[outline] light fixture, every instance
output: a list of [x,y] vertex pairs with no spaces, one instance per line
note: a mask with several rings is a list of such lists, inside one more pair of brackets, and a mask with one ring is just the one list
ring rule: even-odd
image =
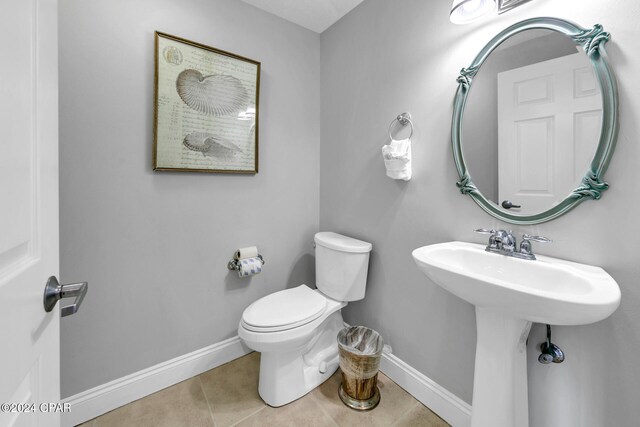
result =
[[485,15],[490,12],[495,10],[496,6],[495,0],[454,0],[452,6],[450,16],[451,23],[462,24],[468,23]]
[[531,0],[498,0],[498,14],[501,14],[517,7]]

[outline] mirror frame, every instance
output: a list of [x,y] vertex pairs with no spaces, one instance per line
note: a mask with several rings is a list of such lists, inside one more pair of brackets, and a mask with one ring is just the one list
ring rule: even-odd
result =
[[[610,38],[610,34],[603,31],[603,27],[597,23],[592,29],[584,29],[575,24],[558,18],[541,17],[522,21],[507,28],[491,39],[475,58],[469,67],[462,69],[457,80],[458,84],[454,104],[451,136],[454,160],[460,179],[456,184],[462,194],[468,194],[485,211],[494,217],[508,223],[523,225],[534,225],[554,219],[567,212],[583,201],[589,199],[599,200],[602,192],[609,188],[609,184],[603,181],[603,176],[606,171],[615,148],[618,130],[618,96],[616,80],[608,61],[604,45]],[[601,89],[603,108],[602,125],[598,146],[589,167],[584,176],[581,184],[570,193],[563,201],[546,211],[531,215],[517,215],[506,212],[493,202],[487,199],[474,184],[466,166],[462,149],[462,127],[464,110],[473,79],[489,55],[503,42],[515,34],[532,29],[546,29],[559,32],[569,37],[577,46],[582,46],[593,67]]]

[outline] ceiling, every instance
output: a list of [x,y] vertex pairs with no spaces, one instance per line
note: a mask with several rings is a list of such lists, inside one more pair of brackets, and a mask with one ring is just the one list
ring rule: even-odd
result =
[[363,1],[364,0],[242,0],[242,1],[311,30],[317,33],[321,33]]

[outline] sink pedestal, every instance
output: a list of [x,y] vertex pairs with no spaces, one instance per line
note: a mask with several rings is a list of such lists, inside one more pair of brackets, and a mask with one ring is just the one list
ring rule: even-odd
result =
[[486,308],[476,307],[477,336],[471,427],[528,427],[527,360],[526,342],[531,326],[531,322],[520,319]]
[[527,369],[526,342],[532,322],[560,325],[579,325],[597,322],[611,315],[620,304],[620,290],[614,279],[601,268],[539,255],[536,261],[524,260],[488,252],[483,245],[460,242],[449,242],[425,246],[413,250],[412,256],[424,274],[441,287],[476,307],[477,339],[471,426],[476,427],[528,427]]

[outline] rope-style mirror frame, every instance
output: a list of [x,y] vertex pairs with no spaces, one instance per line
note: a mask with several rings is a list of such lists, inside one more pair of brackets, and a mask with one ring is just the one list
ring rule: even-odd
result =
[[[616,145],[618,126],[618,97],[617,86],[614,74],[609,64],[604,46],[611,36],[598,24],[590,29],[585,29],[565,20],[554,18],[543,17],[525,20],[507,28],[494,37],[479,53],[468,68],[463,68],[457,80],[459,84],[455,96],[452,124],[452,144],[454,160],[460,179],[456,184],[462,194],[468,194],[485,211],[496,218],[509,223],[523,225],[539,224],[556,218],[572,209],[584,200],[591,199],[600,199],[601,195],[609,186],[603,179]],[[594,157],[579,186],[575,189],[561,202],[550,209],[541,213],[530,215],[519,215],[506,212],[496,204],[486,198],[474,184],[465,164],[462,146],[462,126],[464,110],[474,77],[490,54],[503,42],[516,34],[530,29],[546,29],[559,32],[571,38],[577,45],[582,46],[592,65],[601,88],[603,106],[602,125],[599,141]]]

